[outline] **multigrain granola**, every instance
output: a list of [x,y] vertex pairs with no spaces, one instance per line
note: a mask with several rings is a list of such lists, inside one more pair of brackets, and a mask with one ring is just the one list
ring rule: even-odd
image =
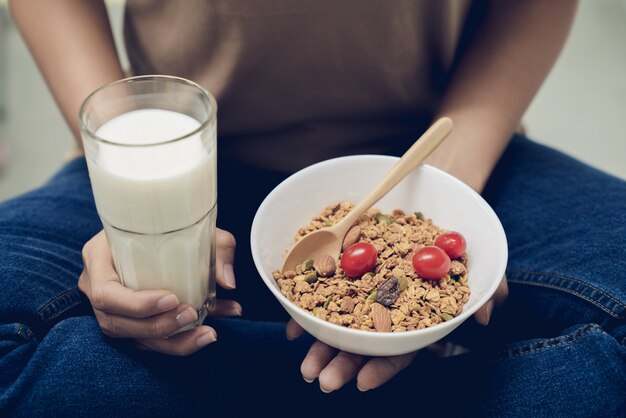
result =
[[[292,302],[319,318],[335,324],[355,329],[383,332],[400,332],[426,328],[451,319],[460,314],[470,295],[470,290],[467,283],[467,259],[465,254],[451,262],[449,272],[440,280],[426,280],[418,277],[411,262],[414,252],[425,246],[432,245],[443,231],[420,213],[406,214],[397,208],[390,214],[383,214],[377,209],[369,209],[344,238],[343,250],[358,242],[369,242],[378,250],[377,264],[373,270],[355,278],[347,277],[340,265],[336,265],[331,256],[318,260],[305,260],[297,266],[295,271],[275,271],[273,275],[282,293]],[[297,231],[296,241],[311,232],[335,224],[352,209],[352,203],[344,202],[328,206],[306,226]]]

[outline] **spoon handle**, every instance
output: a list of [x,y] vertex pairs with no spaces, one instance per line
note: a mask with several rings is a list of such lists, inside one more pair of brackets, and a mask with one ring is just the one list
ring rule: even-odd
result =
[[342,220],[342,224],[346,226],[346,230],[356,222],[359,217],[385,195],[413,170],[448,136],[452,129],[453,124],[451,119],[447,117],[442,117],[435,122],[405,153],[397,163],[393,167],[382,181]]

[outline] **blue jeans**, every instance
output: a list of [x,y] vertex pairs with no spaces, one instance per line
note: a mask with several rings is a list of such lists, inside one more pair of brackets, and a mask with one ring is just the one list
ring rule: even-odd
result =
[[389,414],[485,416],[616,416],[624,412],[626,400],[626,183],[534,142],[515,137],[492,176],[484,194],[501,219],[508,236],[510,297],[505,306],[496,311],[488,328],[469,320],[448,338],[472,349],[469,353],[439,360],[424,349],[410,367],[379,389],[360,394],[352,383],[328,396],[302,380],[298,367],[312,339],[308,337],[289,343],[284,336],[286,315],[259,279],[251,261],[248,239],[252,217],[261,200],[284,176],[220,160],[219,184],[220,202],[218,225],[233,232],[239,241],[235,269],[238,279],[238,291],[220,293],[221,297],[238,299],[244,307],[243,319],[207,319],[218,330],[218,342],[189,357],[177,358],[134,349],[129,341],[109,339],[101,333],[87,300],[75,287],[82,268],[81,248],[101,227],[92,198],[84,159],[71,161],[43,187],[0,205],[0,415],[119,416],[123,415],[158,416],[184,415],[245,416],[253,414],[334,416],[340,412],[357,416],[385,416]]

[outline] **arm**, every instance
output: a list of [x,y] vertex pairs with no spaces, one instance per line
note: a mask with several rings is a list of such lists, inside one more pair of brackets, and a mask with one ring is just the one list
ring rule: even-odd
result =
[[[480,28],[462,57],[444,96],[439,114],[452,117],[455,125],[452,133],[429,158],[428,162],[449,172],[462,180],[478,191],[482,191],[486,182],[526,109],[557,57],[564,43],[574,16],[576,0],[543,1],[539,0],[501,0],[491,2]],[[312,381],[317,378],[322,389],[327,392],[337,390],[356,377],[359,390],[373,389],[383,384],[411,363],[416,353],[390,357],[378,357],[368,361],[365,357],[336,350],[317,340],[313,345],[300,367],[305,380]],[[504,279],[494,298],[476,313],[476,319],[485,325],[497,300],[503,300],[508,292]],[[292,319],[287,327],[287,337],[292,340],[305,332]]]
[[[78,122],[78,112],[83,99],[98,87],[124,77],[116,52],[104,3],[94,0],[11,0],[12,13],[56,100],[79,145],[81,144]],[[168,338],[175,331],[197,320],[197,314],[193,307],[182,304],[174,294],[166,290],[135,291],[123,286],[116,271],[105,234],[101,231],[83,246],[83,270],[78,281],[78,288],[89,298],[96,318],[103,332],[108,336],[120,338],[134,338],[139,348],[175,355],[188,355],[217,340],[215,330],[207,326],[200,326]],[[233,263],[235,242],[231,234],[218,229],[216,235],[216,282],[226,289],[235,289],[235,280],[231,269],[224,267]],[[241,316],[241,307],[236,301],[220,300],[211,315]]]
[[426,161],[456,176],[478,191],[482,191],[494,167],[519,123],[525,111],[552,67],[565,42],[575,14],[577,0],[544,1],[538,0],[521,1],[495,1],[490,3],[481,26],[460,60],[442,101],[438,114],[450,116],[456,126],[449,137]]
[[95,89],[107,83],[124,77],[116,51],[105,6],[102,1],[64,0],[11,0],[10,4],[12,14],[54,97],[80,148],[82,148],[78,123],[78,112],[83,99]]

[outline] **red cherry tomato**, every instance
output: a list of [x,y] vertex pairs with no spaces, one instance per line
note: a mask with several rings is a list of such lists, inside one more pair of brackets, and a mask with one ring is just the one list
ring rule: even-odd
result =
[[421,278],[429,280],[440,280],[449,272],[451,261],[448,255],[440,248],[433,246],[427,246],[416,251],[412,259],[413,266],[416,272]]
[[349,277],[359,277],[370,271],[375,267],[377,260],[377,250],[372,244],[365,242],[358,242],[348,247],[344,252],[340,259],[341,266],[345,273]]
[[466,240],[460,233],[456,232],[449,232],[443,234],[436,239],[435,245],[445,251],[450,258],[453,259],[459,258],[466,250]]

